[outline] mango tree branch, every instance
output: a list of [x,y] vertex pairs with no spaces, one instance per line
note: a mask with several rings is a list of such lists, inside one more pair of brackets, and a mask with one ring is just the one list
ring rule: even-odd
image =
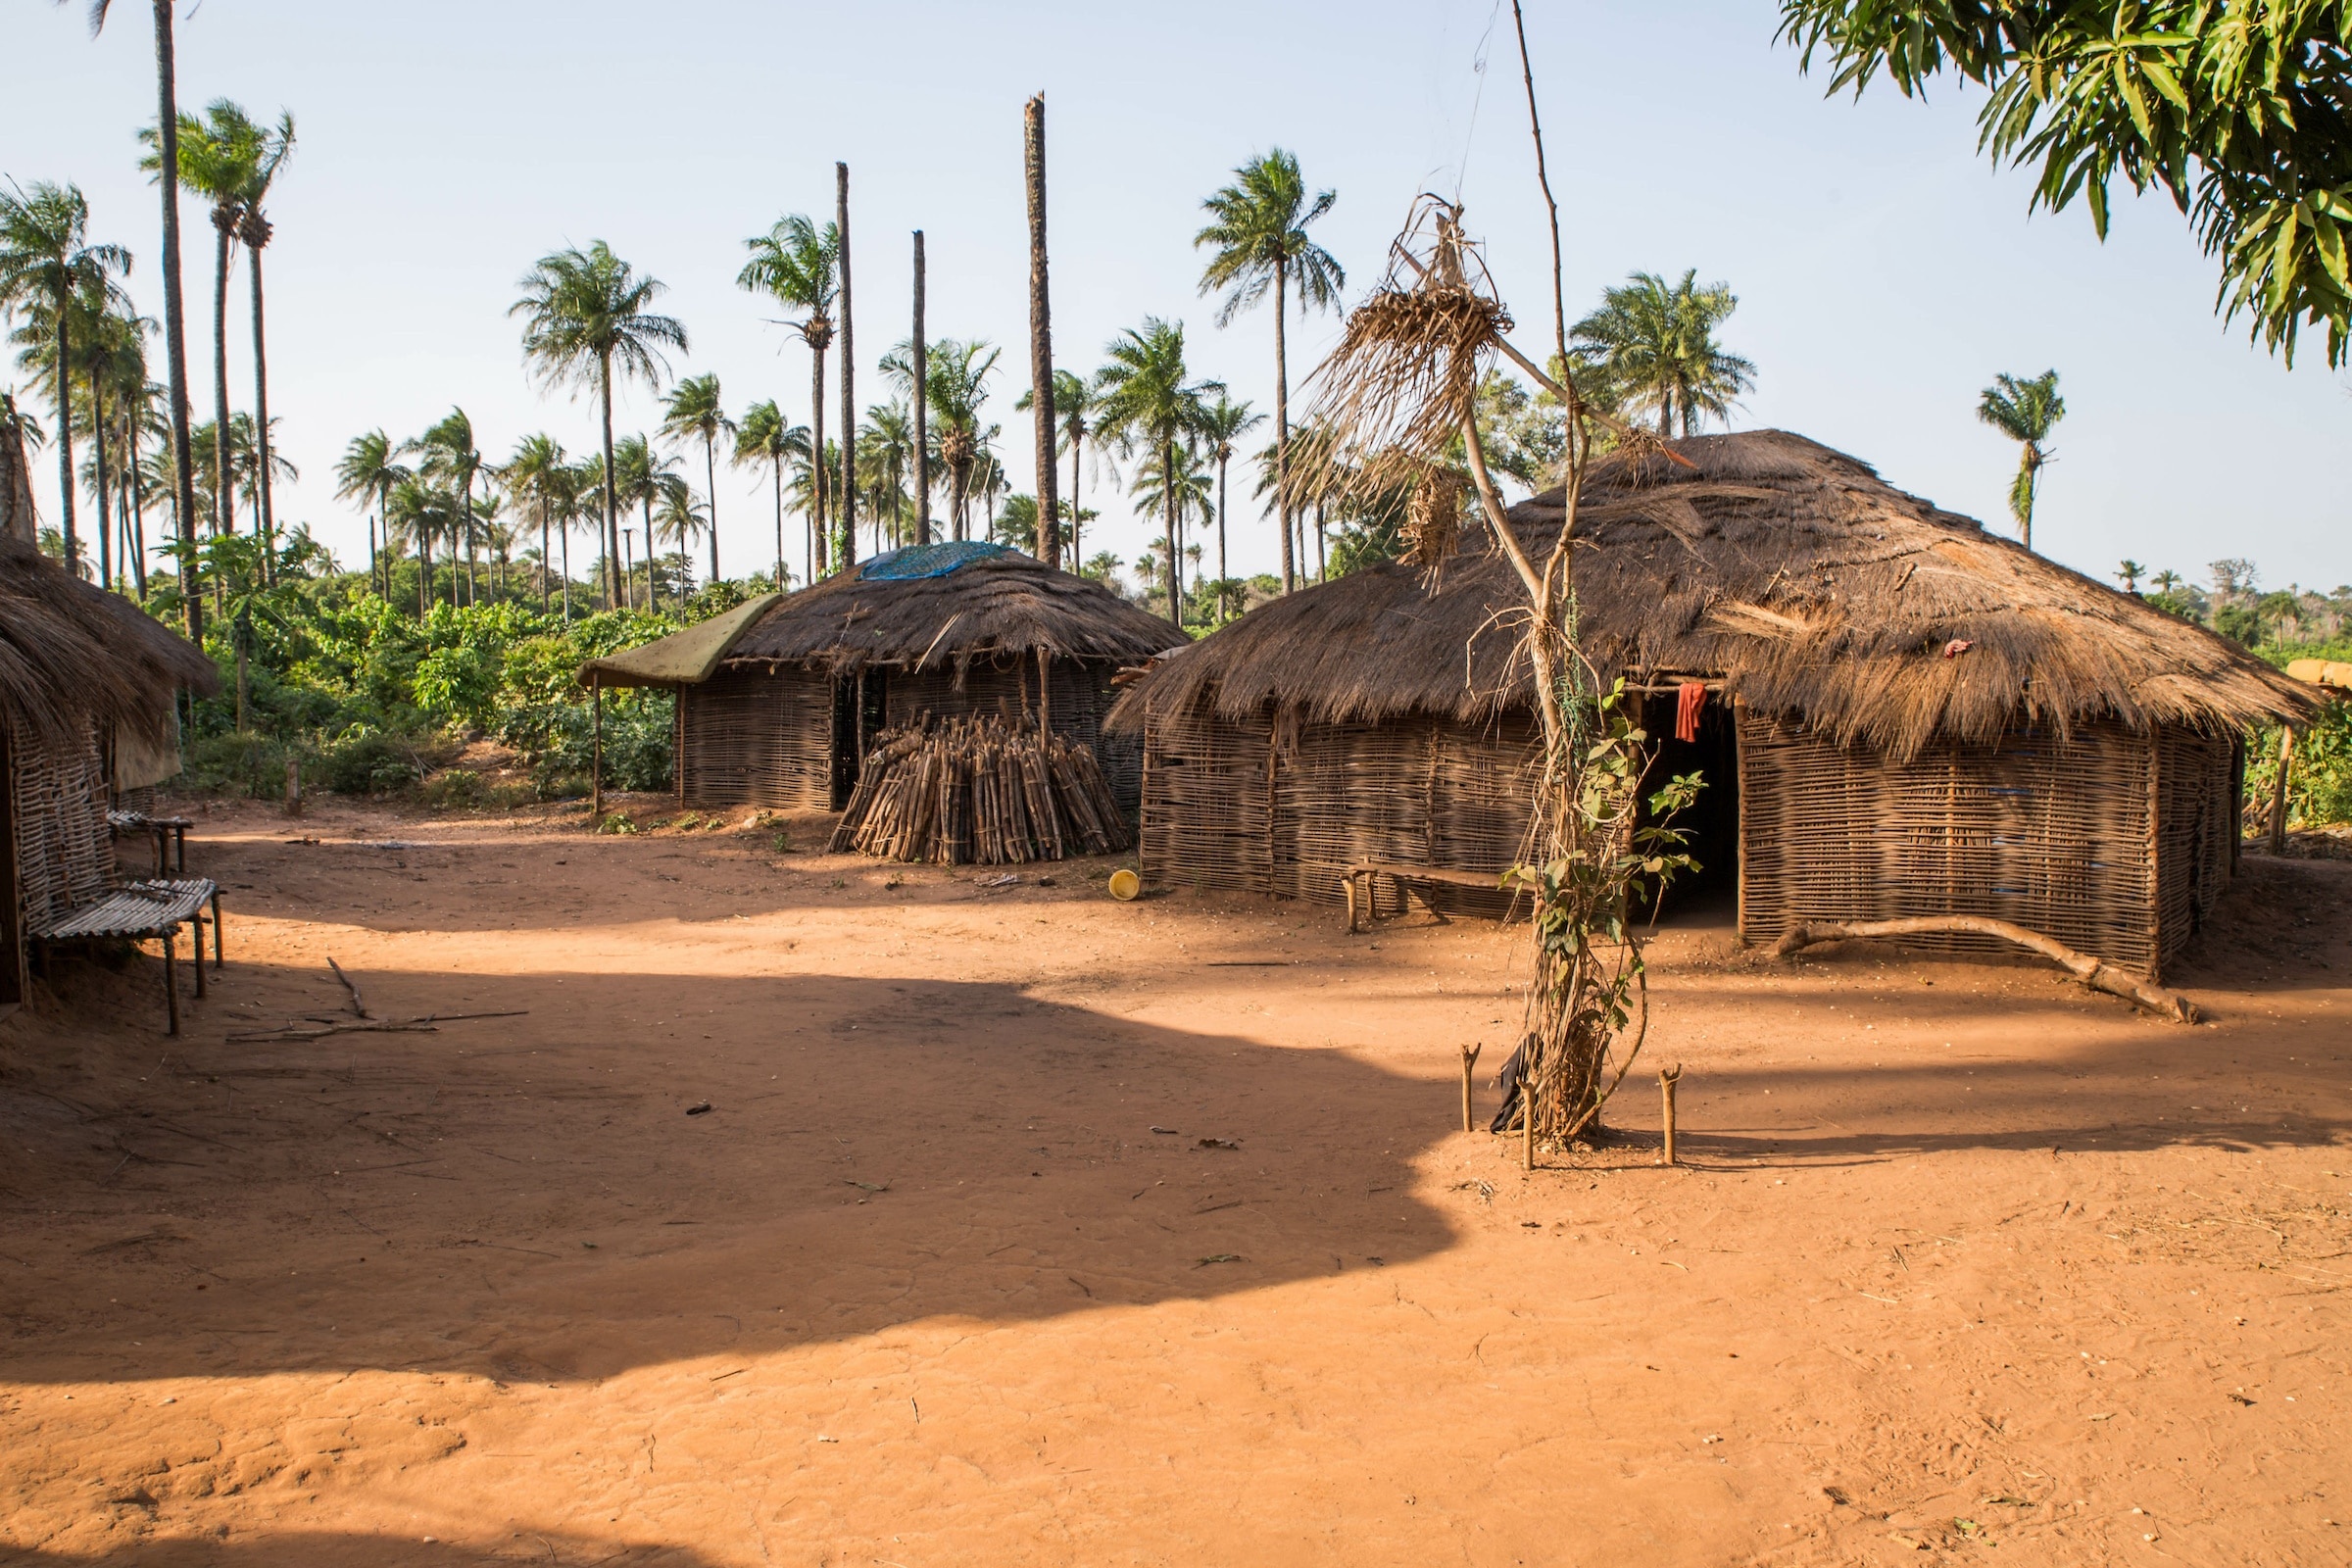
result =
[[2057,962],[2087,987],[2131,1001],[2154,1013],[2184,1023],[2200,1022],[2201,1012],[2187,997],[2153,984],[2094,956],[2082,954],[2045,935],[2005,920],[1983,916],[1949,915],[1848,922],[1823,921],[1799,923],[1775,943],[1767,956],[1781,960],[1809,945],[1849,939],[1933,934],[1967,934],[1990,936],[2028,949]]

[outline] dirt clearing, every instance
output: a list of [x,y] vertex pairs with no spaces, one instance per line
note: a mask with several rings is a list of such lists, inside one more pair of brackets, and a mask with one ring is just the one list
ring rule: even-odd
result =
[[[1623,1137],[1525,1177],[1514,1141],[1458,1132],[1458,1047],[1483,1040],[1490,1076],[1519,1017],[1520,930],[1414,917],[1348,939],[1334,908],[1181,893],[1118,906],[1095,864],[949,872],[809,854],[810,824],[594,837],[569,821],[429,820],[323,804],[306,820],[216,808],[189,857],[229,890],[229,969],[176,1042],[163,1037],[154,979],[61,962],[52,1004],[0,1025],[0,1560],[50,1565],[839,1564],[2352,1562],[2352,864],[2252,858],[2215,932],[2172,976],[2216,1021],[2166,1025],[2027,963],[1932,961],[1855,946],[1765,966],[1703,913],[1657,943],[1650,1051],[1611,1113]],[[348,1006],[330,954],[382,1016],[528,1009],[420,1032],[231,1041]],[[1678,1061],[1684,1169],[1656,1167],[1657,1066]]]

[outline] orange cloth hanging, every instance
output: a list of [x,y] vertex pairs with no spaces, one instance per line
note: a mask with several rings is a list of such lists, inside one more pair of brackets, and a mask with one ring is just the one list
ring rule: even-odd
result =
[[1679,687],[1675,736],[1680,743],[1691,743],[1697,740],[1699,720],[1707,699],[1707,689],[1702,681],[1685,681]]

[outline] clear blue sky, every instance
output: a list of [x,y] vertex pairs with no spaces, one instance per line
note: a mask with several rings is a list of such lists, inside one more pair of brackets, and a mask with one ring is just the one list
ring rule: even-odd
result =
[[[279,237],[269,254],[273,407],[301,476],[279,505],[351,559],[365,548],[361,519],[332,499],[331,466],[351,434],[379,424],[401,437],[463,405],[494,457],[541,427],[581,451],[594,445],[593,405],[538,391],[522,371],[510,306],[518,276],[547,250],[599,237],[671,286],[665,305],[694,335],[677,372],[717,371],[732,408],[770,396],[807,420],[808,358],[733,281],[745,239],[787,211],[831,212],[834,159],[852,164],[860,403],[881,397],[873,361],[906,332],[907,231],[928,231],[932,335],[983,336],[1007,346],[995,405],[1006,466],[1027,489],[1027,419],[1010,412],[1026,375],[1020,105],[1039,88],[1049,99],[1056,358],[1090,369],[1114,332],[1155,313],[1188,322],[1196,368],[1271,407],[1270,323],[1261,311],[1218,331],[1197,291],[1199,201],[1251,151],[1283,145],[1341,199],[1319,233],[1361,292],[1417,189],[1460,195],[1532,349],[1545,332],[1547,264],[1506,9],[1485,0],[1144,8],[1051,4],[623,5],[605,0],[408,0],[400,6],[205,0],[180,27],[180,99],[295,112],[302,145],[271,207]],[[1724,335],[1761,373],[1736,424],[1794,429],[1869,460],[1896,484],[2001,526],[2015,449],[1974,418],[1975,396],[1996,371],[2061,369],[2068,405],[2035,531],[2048,554],[2102,576],[2125,555],[2200,578],[2214,557],[2252,557],[2268,585],[2352,581],[2352,488],[2342,477],[2352,399],[2315,354],[2291,373],[2213,315],[2214,271],[2167,203],[2124,204],[2105,246],[2081,213],[2028,218],[2026,180],[1984,164],[1968,98],[1830,100],[1774,39],[1770,3],[1537,3],[1530,24],[1566,230],[1571,314],[1635,268],[1730,281],[1741,301]],[[145,8],[126,4],[93,44],[80,1],[8,0],[0,70],[0,174],[81,184],[98,233],[137,252],[134,293],[159,316],[155,199],[134,163],[154,103]],[[720,473],[721,564],[734,575],[769,560],[770,511],[759,475]],[[211,261],[202,212],[187,210],[198,409],[208,409]],[[1147,537],[1094,474],[1087,498],[1106,511],[1098,541],[1131,560]],[[1273,530],[1236,508],[1236,570],[1273,564]],[[231,333],[232,387],[241,407],[250,386],[241,273]],[[1294,330],[1295,376],[1313,364],[1335,320]],[[622,410],[623,430],[655,422],[642,390]]]

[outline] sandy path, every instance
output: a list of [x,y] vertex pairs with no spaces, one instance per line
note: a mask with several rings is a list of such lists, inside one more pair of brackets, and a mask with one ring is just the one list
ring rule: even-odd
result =
[[[1654,1086],[1620,1102],[1628,1139],[1525,1178],[1513,1143],[1454,1131],[1456,1047],[1508,1035],[1518,932],[1414,920],[1348,940],[1330,909],[1187,895],[1117,906],[1076,866],[1047,889],[772,850],[769,833],[593,838],[572,828],[390,817],[333,806],[299,827],[254,810],[216,813],[191,855],[233,895],[228,974],[178,1043],[161,1038],[151,979],[61,965],[57,1004],[0,1026],[1,1559],[43,1564],[680,1564],[1852,1562],[2351,1562],[2352,866],[2256,861],[2185,982],[2220,1021],[2168,1027],[2026,966],[1928,962],[1859,950],[1787,969],[1757,965],[1705,920],[1658,944],[1656,1052],[1682,1062],[1686,1170],[1654,1167]],[[527,1016],[302,1045],[226,1037],[342,1004],[330,952],[382,1014],[526,1007]]]

